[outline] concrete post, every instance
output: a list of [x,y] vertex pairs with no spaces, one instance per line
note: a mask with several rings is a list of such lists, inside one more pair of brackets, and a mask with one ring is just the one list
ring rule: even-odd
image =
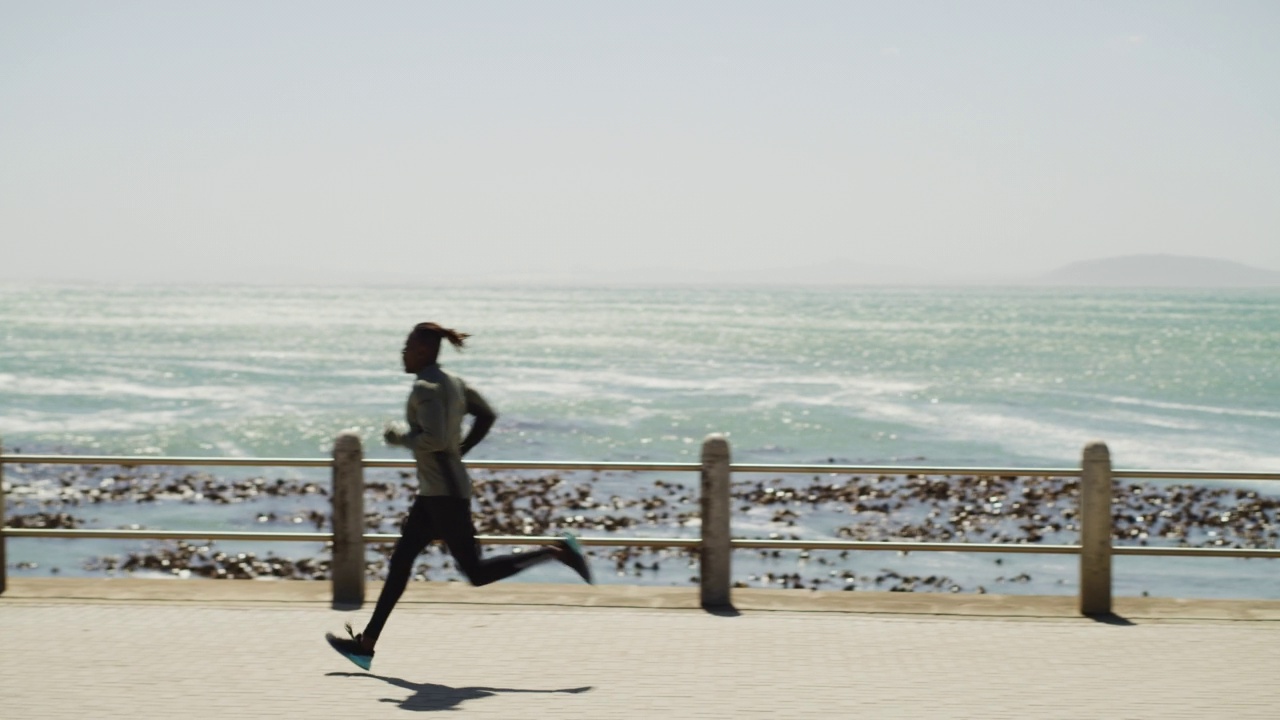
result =
[[704,440],[701,458],[701,529],[700,564],[701,604],[705,607],[731,607],[730,463],[730,447],[723,435],[711,434]]
[[[4,483],[3,462],[0,462],[0,595],[5,592],[7,584],[7,577],[6,538],[3,533],[3,529],[7,521],[6,513]],[[3,455],[3,443],[0,439],[0,459]]]
[[1101,442],[1090,442],[1083,450],[1080,492],[1081,544],[1080,569],[1080,612],[1085,615],[1105,615],[1112,613],[1112,506],[1113,488],[1112,469],[1108,446]]
[[364,602],[365,582],[365,556],[363,495],[364,489],[361,439],[355,433],[344,432],[335,439],[331,499],[332,509],[333,548],[331,570],[333,601],[335,605],[360,605]]

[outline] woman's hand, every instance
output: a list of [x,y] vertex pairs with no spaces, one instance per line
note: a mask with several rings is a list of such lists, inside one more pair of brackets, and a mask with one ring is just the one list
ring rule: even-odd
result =
[[388,423],[385,427],[383,437],[384,441],[387,445],[404,446],[406,433],[405,433],[392,424]]

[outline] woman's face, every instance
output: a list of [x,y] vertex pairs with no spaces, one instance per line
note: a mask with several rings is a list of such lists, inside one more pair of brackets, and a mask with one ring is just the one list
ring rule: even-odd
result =
[[416,342],[412,337],[408,338],[402,351],[402,362],[406,373],[417,373],[432,363],[435,359],[436,350],[426,343]]

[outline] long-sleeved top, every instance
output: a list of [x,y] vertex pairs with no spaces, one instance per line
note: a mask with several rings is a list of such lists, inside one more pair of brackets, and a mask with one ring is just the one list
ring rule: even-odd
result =
[[[401,444],[412,450],[416,464],[420,496],[447,496],[470,499],[473,486],[462,461],[462,455],[482,439],[496,419],[496,414],[481,395],[470,387],[459,377],[442,369],[438,364],[431,364],[418,373],[406,404],[406,417],[410,430],[400,438]],[[462,421],[465,414],[473,415],[475,420],[466,438],[462,438]]]

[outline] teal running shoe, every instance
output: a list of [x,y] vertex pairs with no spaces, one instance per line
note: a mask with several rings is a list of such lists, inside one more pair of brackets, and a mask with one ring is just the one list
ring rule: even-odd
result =
[[347,639],[327,632],[325,638],[333,649],[363,670],[369,671],[374,655],[374,651],[364,649],[360,635],[353,632],[350,624],[346,624],[345,628],[349,636]]
[[561,560],[581,576],[583,580],[589,584],[593,584],[592,574],[586,557],[575,536],[567,532],[562,534],[560,542],[561,547],[568,551],[568,557],[562,557]]

